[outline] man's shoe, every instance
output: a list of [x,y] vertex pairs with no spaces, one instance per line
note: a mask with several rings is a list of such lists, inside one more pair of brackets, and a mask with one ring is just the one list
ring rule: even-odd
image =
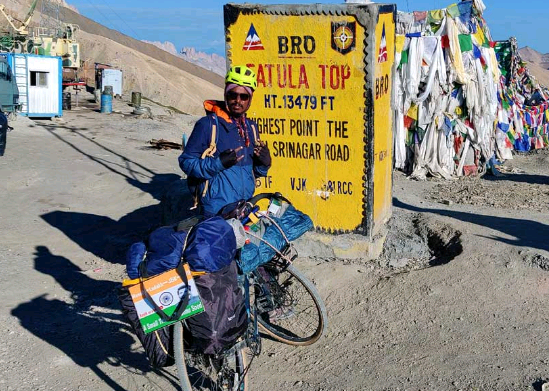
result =
[[292,305],[287,307],[280,307],[276,309],[269,312],[269,318],[270,322],[274,322],[290,318],[295,315]]

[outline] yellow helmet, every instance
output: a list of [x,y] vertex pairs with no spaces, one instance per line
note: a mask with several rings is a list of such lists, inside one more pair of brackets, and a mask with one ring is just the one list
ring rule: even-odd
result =
[[225,80],[226,83],[233,83],[242,86],[250,87],[253,91],[257,88],[257,84],[256,77],[255,73],[249,68],[243,65],[238,65],[236,66],[232,66],[227,73]]

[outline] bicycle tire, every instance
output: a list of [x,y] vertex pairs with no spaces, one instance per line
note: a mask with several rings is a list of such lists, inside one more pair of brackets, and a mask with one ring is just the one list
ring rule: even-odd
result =
[[[197,367],[192,367],[192,374],[188,368],[190,364],[187,359],[189,353],[185,351],[184,342],[184,328],[182,322],[177,322],[174,326],[174,357],[177,369],[180,385],[182,391],[206,391],[204,390],[219,391],[223,390],[211,376]],[[248,364],[247,355],[244,349],[237,349],[234,354],[235,363],[235,367],[239,375],[243,375],[243,380],[238,391],[248,391]],[[196,355],[205,359],[209,359],[207,355]]]
[[[292,315],[285,319],[271,320],[269,314],[265,313],[258,315],[258,323],[261,331],[279,341],[290,345],[299,346],[304,346],[312,344],[318,341],[327,328],[327,312],[324,304],[318,292],[312,282],[305,277],[299,270],[290,264],[284,271],[278,273],[278,284],[285,286],[285,289],[296,288],[294,292],[285,292],[292,300],[291,307]],[[312,323],[305,326],[307,318],[312,319]],[[308,303],[303,304],[303,300],[308,300]],[[302,303],[297,303],[299,299]]]

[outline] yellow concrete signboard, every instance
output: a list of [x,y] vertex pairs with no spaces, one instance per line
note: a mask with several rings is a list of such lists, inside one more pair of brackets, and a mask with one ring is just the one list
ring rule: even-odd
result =
[[[268,177],[257,180],[258,192],[279,191],[290,199],[298,208],[310,215],[317,227],[330,232],[355,231],[370,235],[377,216],[384,218],[390,216],[391,190],[392,132],[390,102],[391,68],[394,56],[394,6],[364,5],[330,5],[270,6],[246,4],[242,5],[230,4],[225,6],[225,22],[228,58],[231,64],[246,64],[256,72],[258,84],[248,116],[257,122],[261,138],[268,142],[273,161]],[[374,124],[384,130],[378,140],[373,129]],[[380,164],[379,168],[370,165]]]
[[392,131],[391,87],[391,80],[394,57],[395,37],[393,15],[387,14],[380,14],[376,29],[376,39],[378,51],[378,58],[375,64],[375,85],[372,89],[374,93],[374,123],[376,127],[374,131],[374,146],[372,168],[373,166],[373,188],[374,192],[373,203],[373,222],[382,222],[390,217],[392,201],[393,136]]

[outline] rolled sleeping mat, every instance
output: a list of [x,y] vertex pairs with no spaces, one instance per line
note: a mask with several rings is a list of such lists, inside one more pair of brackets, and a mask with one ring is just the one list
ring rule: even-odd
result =
[[232,219],[227,220],[227,222],[232,228],[235,235],[237,247],[237,249],[241,248],[245,245],[246,241],[246,234],[243,226],[240,220],[234,218]]

